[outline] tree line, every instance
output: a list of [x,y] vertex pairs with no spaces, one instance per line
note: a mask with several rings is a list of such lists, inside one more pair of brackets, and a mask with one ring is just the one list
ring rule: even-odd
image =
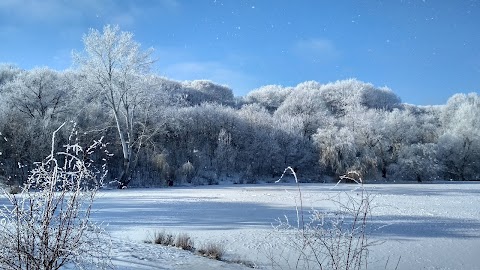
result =
[[[150,49],[143,50],[130,33],[113,26],[105,26],[102,31],[93,29],[83,36],[84,51],[74,53],[72,70],[59,71],[44,67],[25,70],[11,64],[0,64],[0,181],[11,186],[23,183],[36,162],[47,156],[51,147],[50,139],[52,132],[65,122],[74,124],[79,145],[88,145],[102,137],[104,142],[108,142],[108,155],[93,155],[99,164],[107,162],[108,178],[119,187],[134,186],[160,186],[186,183],[213,184],[223,180],[252,183],[260,179],[278,178],[287,166],[293,167],[302,178],[314,181],[330,181],[351,170],[360,171],[366,179],[383,179],[387,181],[470,180],[480,180],[480,98],[478,94],[455,94],[443,106],[418,106],[402,103],[399,97],[389,89],[380,87],[354,79],[349,79],[323,84],[313,81],[308,81],[293,87],[270,85],[255,89],[243,97],[235,97],[229,87],[204,80],[178,82],[152,73],[150,68],[153,63]],[[62,129],[56,143],[62,147],[69,138],[71,130]]]

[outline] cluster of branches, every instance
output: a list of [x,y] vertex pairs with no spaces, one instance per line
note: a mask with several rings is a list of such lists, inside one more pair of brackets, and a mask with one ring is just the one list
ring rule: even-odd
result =
[[[294,87],[271,85],[254,90],[244,97],[234,98],[231,88],[208,81],[177,82],[150,73],[152,50],[142,50],[131,33],[119,31],[118,27],[106,26],[102,31],[92,30],[84,36],[85,50],[74,54],[74,69],[60,72],[45,68],[23,70],[11,65],[0,65],[0,176],[3,182],[16,185],[25,181],[34,161],[40,160],[49,150],[48,136],[61,122],[73,120],[79,124],[79,137],[85,144],[102,135],[109,142],[113,156],[108,158],[109,178],[121,187],[132,185],[164,185],[182,182],[214,183],[228,177],[253,181],[261,177],[277,177],[287,165],[294,167],[307,178],[321,180],[327,176],[335,179],[349,169],[359,171],[367,178],[378,178],[420,181],[436,179],[473,180],[480,178],[480,140],[478,132],[480,111],[478,94],[459,94],[452,97],[447,104],[439,106],[418,106],[402,104],[398,96],[389,89],[381,88],[353,79],[324,84],[312,81],[302,83]],[[59,134],[59,145],[66,140],[67,134]]]
[[55,152],[55,135],[62,126],[53,132],[51,153],[43,161],[36,163],[18,194],[14,192],[4,192],[4,196],[8,199],[0,210],[0,269],[41,269],[46,270],[61,269],[66,266],[81,269],[101,268],[109,265],[108,243],[103,240],[102,229],[93,222],[90,217],[93,203],[97,190],[102,184],[104,174],[101,168],[97,170],[89,156],[93,154],[95,149],[105,148],[105,144],[100,141],[96,141],[89,147],[83,148],[70,137],[70,143],[65,146],[63,151]]
[[[371,230],[370,224],[372,211],[372,197],[362,184],[362,178],[359,172],[352,171],[345,175],[341,176],[341,180],[349,180],[358,184],[354,190],[341,192],[324,200],[326,206],[324,210],[312,209],[305,212],[301,186],[293,168],[288,167],[276,183],[280,182],[288,171],[292,173],[295,179],[298,190],[296,201],[300,203],[296,206],[296,221],[293,225],[287,216],[283,219],[278,219],[278,223],[274,227],[274,231],[268,238],[262,249],[270,260],[272,269],[367,269],[370,247],[379,243],[370,239],[369,234]],[[278,240],[273,243],[268,240],[271,236]]]

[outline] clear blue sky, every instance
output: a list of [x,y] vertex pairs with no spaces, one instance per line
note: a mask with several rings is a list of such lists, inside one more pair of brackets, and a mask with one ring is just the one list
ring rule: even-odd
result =
[[156,73],[178,80],[209,79],[232,87],[236,95],[245,95],[248,91],[266,84],[293,86],[303,81],[314,80],[324,83],[347,78],[355,78],[381,86],[388,86],[400,96],[404,102],[421,105],[442,104],[454,93],[480,92],[480,0],[297,0],[92,0],[0,0],[0,62],[15,63],[26,70],[39,65],[61,70],[71,67],[71,50],[82,50],[82,36],[90,28],[100,29],[106,24],[118,24],[122,30],[134,32],[136,40],[146,47],[154,47],[158,61],[155,67]]

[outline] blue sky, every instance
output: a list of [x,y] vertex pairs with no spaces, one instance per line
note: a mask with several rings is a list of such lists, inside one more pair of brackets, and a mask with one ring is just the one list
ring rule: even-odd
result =
[[71,67],[71,50],[82,50],[82,36],[91,28],[101,29],[105,24],[118,24],[122,30],[134,32],[136,40],[146,48],[153,47],[158,61],[153,69],[157,73],[176,80],[208,79],[231,86],[236,95],[245,95],[248,91],[266,84],[293,86],[303,81],[314,80],[323,83],[349,78],[354,78],[380,86],[389,86],[405,102],[419,105],[442,104],[454,93],[480,92],[480,0],[330,0],[136,0],[42,0],[0,0],[0,62],[14,63],[26,70],[38,66],[47,66],[61,70]]

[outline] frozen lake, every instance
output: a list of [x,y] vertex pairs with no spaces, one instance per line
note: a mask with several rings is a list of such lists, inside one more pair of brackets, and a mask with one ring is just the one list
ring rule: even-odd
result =
[[[196,247],[211,242],[224,245],[227,259],[249,261],[264,269],[272,268],[266,255],[270,246],[278,240],[272,228],[278,218],[286,216],[292,221],[296,220],[295,206],[300,204],[296,186],[291,184],[264,184],[260,185],[230,185],[158,189],[134,189],[101,191],[96,202],[94,219],[108,224],[107,231],[111,233],[116,244],[113,261],[119,268],[130,269],[202,269],[243,269],[238,265],[215,262],[173,249],[144,244],[144,240],[152,236],[154,232],[187,233],[194,239]],[[372,204],[370,239],[382,243],[371,248],[369,260],[369,269],[389,269],[394,269],[399,260],[398,269],[480,269],[480,183],[429,183],[425,184],[370,184],[364,186],[373,199]],[[331,200],[347,194],[354,197],[358,195],[357,185],[301,184],[304,209],[333,210]]]

